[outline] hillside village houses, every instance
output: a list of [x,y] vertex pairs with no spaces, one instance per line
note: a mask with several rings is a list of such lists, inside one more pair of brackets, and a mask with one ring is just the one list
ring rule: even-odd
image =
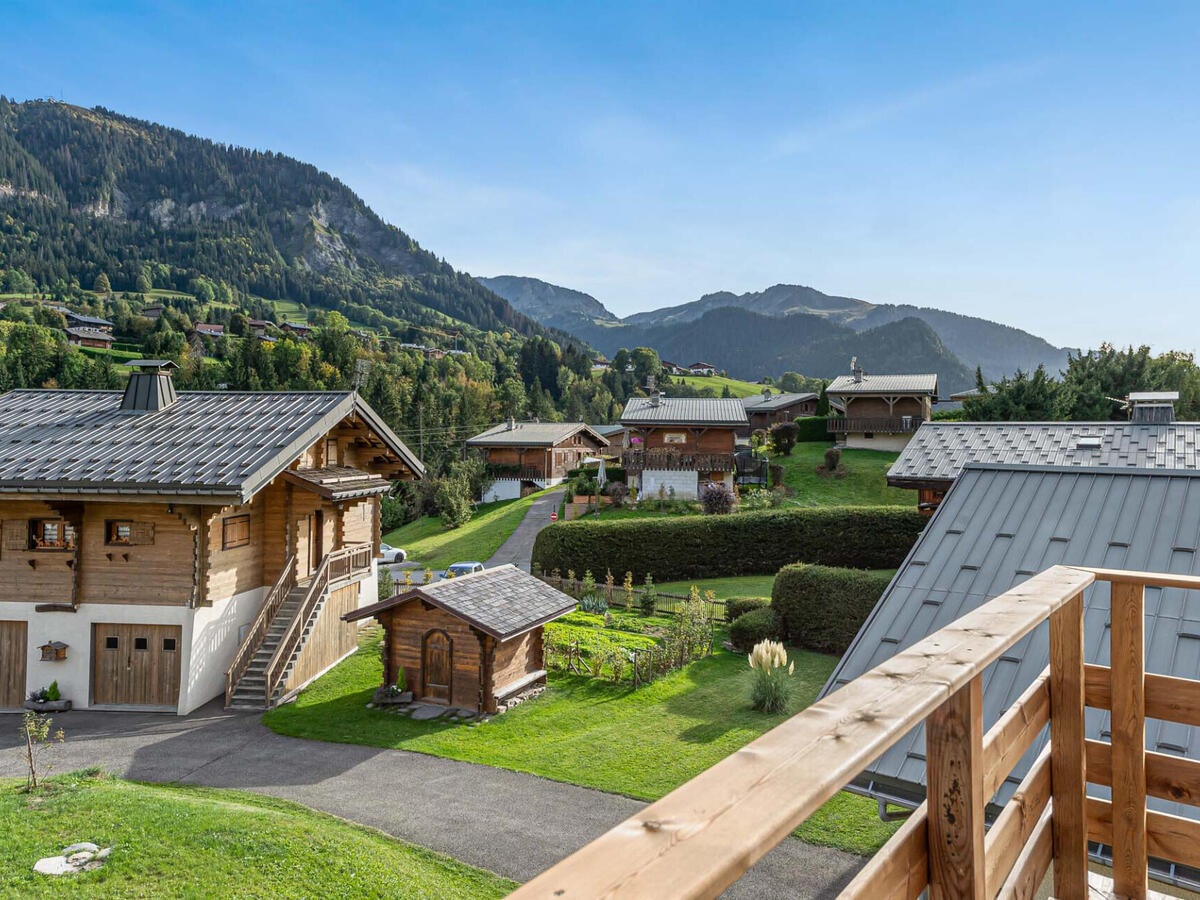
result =
[[598,453],[609,446],[609,440],[584,423],[517,422],[510,419],[468,439],[465,446],[482,451],[489,468],[490,484],[484,490],[483,502],[516,498],[540,489],[563,483],[568,471],[579,467],[583,460]]
[[622,455],[622,463],[628,475],[635,478],[639,496],[654,496],[662,489],[679,499],[696,500],[701,486],[707,482],[721,482],[734,489],[736,466],[735,454],[737,434],[748,426],[747,412],[740,400],[727,398],[671,398],[654,389],[649,397],[630,397],[619,421],[626,431],[627,448]]
[[829,430],[844,447],[851,448],[897,451],[905,447],[915,431],[932,416],[932,404],[937,401],[937,374],[866,375],[855,357],[851,362],[851,374],[839,376],[825,388],[830,407]]
[[[161,709],[185,714],[223,693],[231,704],[262,708],[278,701],[355,649],[357,627],[339,617],[377,598],[375,561],[380,543],[380,497],[394,480],[423,478],[424,466],[354,391],[175,392],[169,360],[140,360],[124,391],[17,389],[0,397],[0,708],[20,706],[26,694],[54,682],[75,707]],[[44,660],[37,648],[53,642],[66,645],[62,658]]]

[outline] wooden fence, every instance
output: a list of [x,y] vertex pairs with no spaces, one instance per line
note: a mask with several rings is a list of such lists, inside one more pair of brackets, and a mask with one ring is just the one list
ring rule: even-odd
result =
[[[630,592],[622,585],[597,582],[596,589],[605,600],[609,607],[625,608],[628,602],[629,608],[636,610],[641,609],[641,599],[649,593],[644,587],[634,586]],[[579,579],[574,579],[551,573],[536,575],[544,582],[579,600],[583,598],[583,582]],[[680,603],[689,599],[689,595],[654,590],[655,612],[671,615],[678,614]],[[725,601],[716,599],[701,598],[708,608],[709,618],[714,622],[725,621]]]

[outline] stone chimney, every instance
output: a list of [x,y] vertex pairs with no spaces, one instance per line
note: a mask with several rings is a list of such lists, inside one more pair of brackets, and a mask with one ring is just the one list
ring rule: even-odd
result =
[[145,414],[165,410],[178,402],[170,371],[179,367],[171,360],[133,360],[128,363],[134,370],[131,375],[124,394],[120,409],[121,414]]

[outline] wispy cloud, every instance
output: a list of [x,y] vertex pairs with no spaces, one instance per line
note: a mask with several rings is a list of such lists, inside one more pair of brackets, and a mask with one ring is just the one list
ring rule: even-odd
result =
[[1049,61],[1043,59],[988,67],[950,79],[931,84],[823,119],[799,125],[781,134],[771,145],[771,156],[777,158],[807,152],[833,140],[839,140],[932,109],[954,103],[991,90],[1025,82],[1035,78],[1046,70]]

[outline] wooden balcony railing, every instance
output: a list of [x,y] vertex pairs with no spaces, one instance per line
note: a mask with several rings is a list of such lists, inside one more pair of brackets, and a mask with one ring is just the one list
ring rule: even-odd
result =
[[[1084,900],[1088,895],[1088,840],[1113,847],[1113,892],[1137,900],[1147,897],[1147,856],[1190,866],[1200,865],[1200,821],[1146,810],[1146,795],[1200,805],[1200,762],[1144,751],[1145,716],[1200,726],[1200,682],[1143,674],[1144,589],[1148,586],[1200,589],[1200,578],[1054,566],[1026,581],[881,664],[739,750],[518,889],[512,898],[708,898],[717,896],[891,745],[925,721],[927,799],[841,893],[851,900],[914,900],[928,888],[930,898],[1032,898],[1053,862],[1053,896],[1062,900]],[[986,667],[1048,619],[1050,666],[985,734],[982,725],[982,675]],[[1111,668],[1084,665],[1083,591],[1097,579],[1111,582]],[[985,830],[986,803],[1049,724],[1049,740],[989,830]],[[1112,743],[1084,740],[1085,705],[1112,710]],[[1086,796],[1088,782],[1112,786],[1111,802]]]
[[924,421],[922,416],[917,415],[909,417],[832,417],[827,420],[827,430],[831,433],[844,433],[848,432],[859,433],[865,432],[874,433],[904,433],[916,431]]
[[266,636],[271,623],[287,595],[296,583],[296,557],[292,554],[287,559],[276,581],[269,591],[263,604],[235,653],[233,661],[226,674],[225,702],[227,707],[232,701],[233,692]]
[[629,472],[640,472],[646,470],[676,470],[705,472],[718,471],[727,472],[736,470],[735,454],[731,453],[691,452],[660,449],[650,450],[626,450],[622,452],[622,466]]

